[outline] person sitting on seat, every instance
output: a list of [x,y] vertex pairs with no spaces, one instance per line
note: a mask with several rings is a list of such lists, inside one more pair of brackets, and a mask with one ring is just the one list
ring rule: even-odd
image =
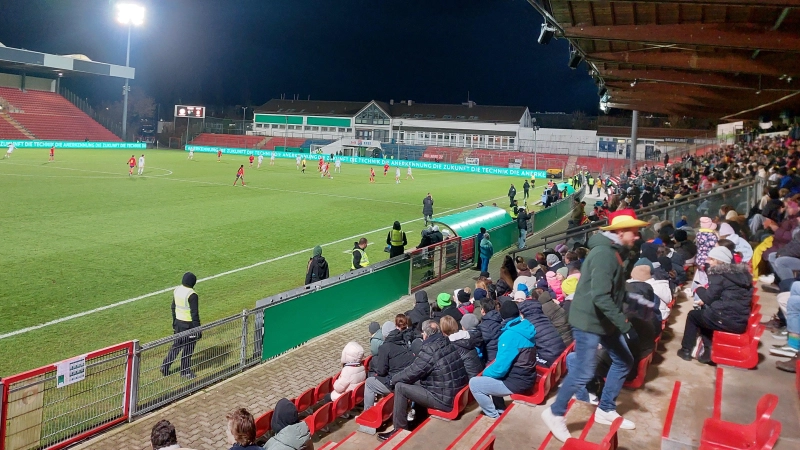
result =
[[[314,450],[311,434],[306,422],[299,419],[299,414],[293,402],[283,398],[277,402],[271,421],[271,430],[274,434],[267,442],[262,450]],[[255,447],[255,449],[260,449],[260,447]],[[250,450],[251,446],[246,448]]]
[[688,362],[692,359],[692,350],[695,346],[698,334],[702,337],[703,351],[698,356],[698,361],[707,364],[711,363],[710,357],[713,332],[717,330],[731,333],[740,334],[745,333],[751,309],[752,295],[752,277],[746,265],[732,264],[733,256],[727,248],[719,246],[711,249],[708,253],[708,285],[697,289],[695,293],[699,298],[698,304],[702,308],[688,313],[681,347],[677,355]]
[[482,318],[477,328],[481,331],[483,339],[485,351],[483,352],[486,358],[484,362],[489,362],[493,361],[498,350],[498,340],[500,336],[502,327],[502,319],[497,309],[497,305],[496,301],[488,298],[484,298],[480,300]]
[[458,350],[460,356],[463,362],[469,378],[473,378],[484,369],[484,365],[478,355],[476,348],[476,341],[467,330],[459,330],[459,325],[451,316],[446,316],[441,319],[439,324],[442,332]]
[[341,362],[343,366],[339,376],[333,385],[333,390],[330,394],[330,400],[334,401],[343,395],[351,391],[359,384],[365,381],[366,377],[366,373],[362,361],[364,354],[363,346],[351,340],[344,348],[341,357]]
[[518,291],[515,295],[513,299],[517,304],[519,310],[525,319],[533,325],[536,331],[536,353],[537,365],[548,368],[559,358],[566,348],[565,344],[555,327],[543,311],[542,304],[537,300],[525,295],[524,291]]
[[494,362],[484,370],[483,375],[471,379],[469,383],[471,392],[485,415],[491,418],[497,418],[503,413],[505,408],[501,397],[513,394],[527,393],[534,384],[536,376],[536,350],[534,338],[536,330],[530,321],[524,320],[516,302],[507,301],[500,307],[500,313],[503,320],[503,327],[497,357]]
[[226,416],[227,422],[227,443],[232,445],[231,450],[262,450],[262,447],[256,445],[256,430],[255,421],[252,415],[245,408],[240,408],[233,411]]
[[151,433],[151,445],[153,450],[192,450],[187,448],[181,447],[178,443],[175,428],[168,420],[161,420],[153,426]]
[[381,329],[385,334],[384,342],[380,347],[377,354],[370,362],[370,372],[375,374],[366,379],[364,394],[364,411],[375,405],[375,394],[386,395],[392,392],[392,387],[391,383],[392,377],[410,365],[414,360],[414,356],[409,348],[408,339],[413,332],[407,328],[408,320],[404,314],[397,314],[394,324],[387,321]]
[[393,429],[377,435],[378,439],[384,441],[391,439],[395,434],[408,427],[407,412],[409,400],[418,406],[435,409],[447,412],[452,411],[455,395],[470,381],[457,348],[441,333],[437,322],[430,320],[423,323],[423,343],[419,354],[412,364],[396,375],[391,380],[394,390]]

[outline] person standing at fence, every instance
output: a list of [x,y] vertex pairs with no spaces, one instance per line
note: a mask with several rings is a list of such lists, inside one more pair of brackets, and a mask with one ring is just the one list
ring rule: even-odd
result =
[[488,272],[488,265],[491,258],[494,252],[493,245],[490,240],[490,234],[487,232],[483,234],[483,237],[479,245],[480,250],[481,268],[481,272]]
[[518,249],[521,249],[525,247],[528,229],[528,223],[533,216],[524,209],[526,208],[519,208],[517,218],[517,225],[519,230]]
[[366,250],[368,243],[367,239],[362,237],[359,241],[355,243],[352,253],[352,259],[351,270],[359,269],[365,267],[369,265],[369,259],[366,253]]
[[527,200],[529,197],[530,184],[529,184],[527,178],[524,182],[523,187],[523,199],[526,206],[527,204]]
[[387,236],[386,242],[389,247],[389,257],[392,258],[400,255],[404,253],[404,248],[407,244],[407,238],[405,232],[402,231],[400,221],[395,221],[392,228]]
[[482,258],[480,254],[480,247],[479,247],[484,235],[487,231],[485,227],[481,227],[478,234],[476,236],[474,242],[474,252],[476,256],[476,261],[477,261],[476,265],[475,270],[482,270]]
[[[193,288],[198,280],[192,272],[186,272],[183,276],[181,285],[173,291],[172,314],[174,335],[200,327],[199,306],[199,298]],[[182,353],[180,364],[181,377],[192,380],[195,376],[191,369],[191,359],[196,343],[201,337],[201,333],[199,329],[194,333],[182,336],[173,340],[172,346],[162,363],[161,372],[164,376],[169,375],[170,367],[179,354]]]
[[[572,326],[575,345],[576,370],[569,371],[551,407],[543,409],[542,419],[557,440],[564,442],[571,436],[566,424],[565,416],[569,400],[594,377],[597,364],[596,351],[599,343],[606,349],[612,361],[599,404],[594,416],[596,423],[609,425],[620,416],[616,411],[616,399],[634,362],[628,342],[635,346],[639,337],[621,309],[626,298],[625,268],[621,254],[632,247],[639,238],[639,229],[649,224],[638,219],[632,209],[625,209],[609,214],[609,225],[601,228],[602,232],[591,237],[588,244],[590,251],[582,265],[580,277],[569,312],[569,322]],[[621,429],[635,429],[635,424],[628,420],[623,420]]]
[[313,248],[312,257],[309,261],[307,267],[307,272],[305,280],[305,285],[327,279],[329,276],[329,268],[327,262],[322,254],[322,247],[318,245]]
[[432,218],[433,212],[433,207],[434,201],[431,196],[430,191],[423,200],[423,211],[422,211],[424,218],[425,222],[425,226],[427,227]]
[[508,194],[510,204],[510,208],[514,206],[514,198],[516,195],[516,189],[512,183],[509,189]]

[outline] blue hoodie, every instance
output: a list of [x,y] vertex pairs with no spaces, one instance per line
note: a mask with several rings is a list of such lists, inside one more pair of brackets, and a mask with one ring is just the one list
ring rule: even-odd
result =
[[534,383],[536,376],[536,351],[534,337],[536,333],[535,327],[527,320],[517,317],[505,322],[498,343],[498,349],[494,363],[484,370],[483,376],[502,380],[506,387],[513,393],[524,393],[530,390]]

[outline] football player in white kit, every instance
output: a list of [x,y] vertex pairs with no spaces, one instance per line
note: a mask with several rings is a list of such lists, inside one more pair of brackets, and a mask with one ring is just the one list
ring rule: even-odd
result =
[[263,154],[258,156],[258,163],[257,168],[260,168],[262,164],[263,160]]
[[138,162],[138,175],[142,175],[143,173],[144,168],[145,164],[145,155],[143,154],[139,157]]
[[406,179],[408,180],[409,176],[413,181],[414,178],[412,173],[412,169],[410,165],[409,165],[407,169],[407,175]]
[[296,169],[300,169],[301,161],[301,157],[299,154],[296,158]]
[[398,168],[397,166],[395,175],[396,183],[396,184],[400,184],[400,178],[401,174],[399,166]]
[[341,160],[338,158],[336,158],[335,161],[335,172],[340,173],[341,173]]
[[15,147],[13,143],[10,143],[9,142],[7,151],[4,157],[4,159],[6,158],[10,158],[12,154],[15,149]]
[[274,150],[271,155],[270,161],[270,165],[274,165],[275,163],[276,153]]
[[187,159],[193,160],[193,157],[194,153],[193,149],[190,149],[189,154]]

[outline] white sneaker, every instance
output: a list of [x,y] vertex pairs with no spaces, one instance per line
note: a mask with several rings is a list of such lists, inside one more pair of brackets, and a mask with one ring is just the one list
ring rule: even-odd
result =
[[[589,403],[595,406],[597,406],[599,403],[599,399],[595,394],[589,393],[588,392],[589,398]],[[574,395],[573,395],[572,399],[578,400],[576,396]]]
[[764,284],[773,284],[775,279],[775,278],[773,274],[768,274],[770,275],[765,275],[759,276],[759,281]]
[[407,416],[407,421],[410,422],[414,421],[415,417],[415,410],[412,408],[408,411]]
[[793,348],[787,345],[785,346],[775,346],[769,350],[769,353],[776,356],[793,357],[798,354],[798,350]]
[[[621,417],[615,410],[610,411],[606,412],[601,410],[602,409],[597,408],[595,414],[594,413],[595,422],[606,425],[611,425],[616,418]],[[622,429],[631,430],[635,429],[635,425],[633,422],[623,418],[623,421],[620,427]]]
[[541,416],[543,421],[555,438],[563,443],[572,436],[566,426],[566,421],[564,416],[555,416],[552,412],[550,407],[546,407]]

